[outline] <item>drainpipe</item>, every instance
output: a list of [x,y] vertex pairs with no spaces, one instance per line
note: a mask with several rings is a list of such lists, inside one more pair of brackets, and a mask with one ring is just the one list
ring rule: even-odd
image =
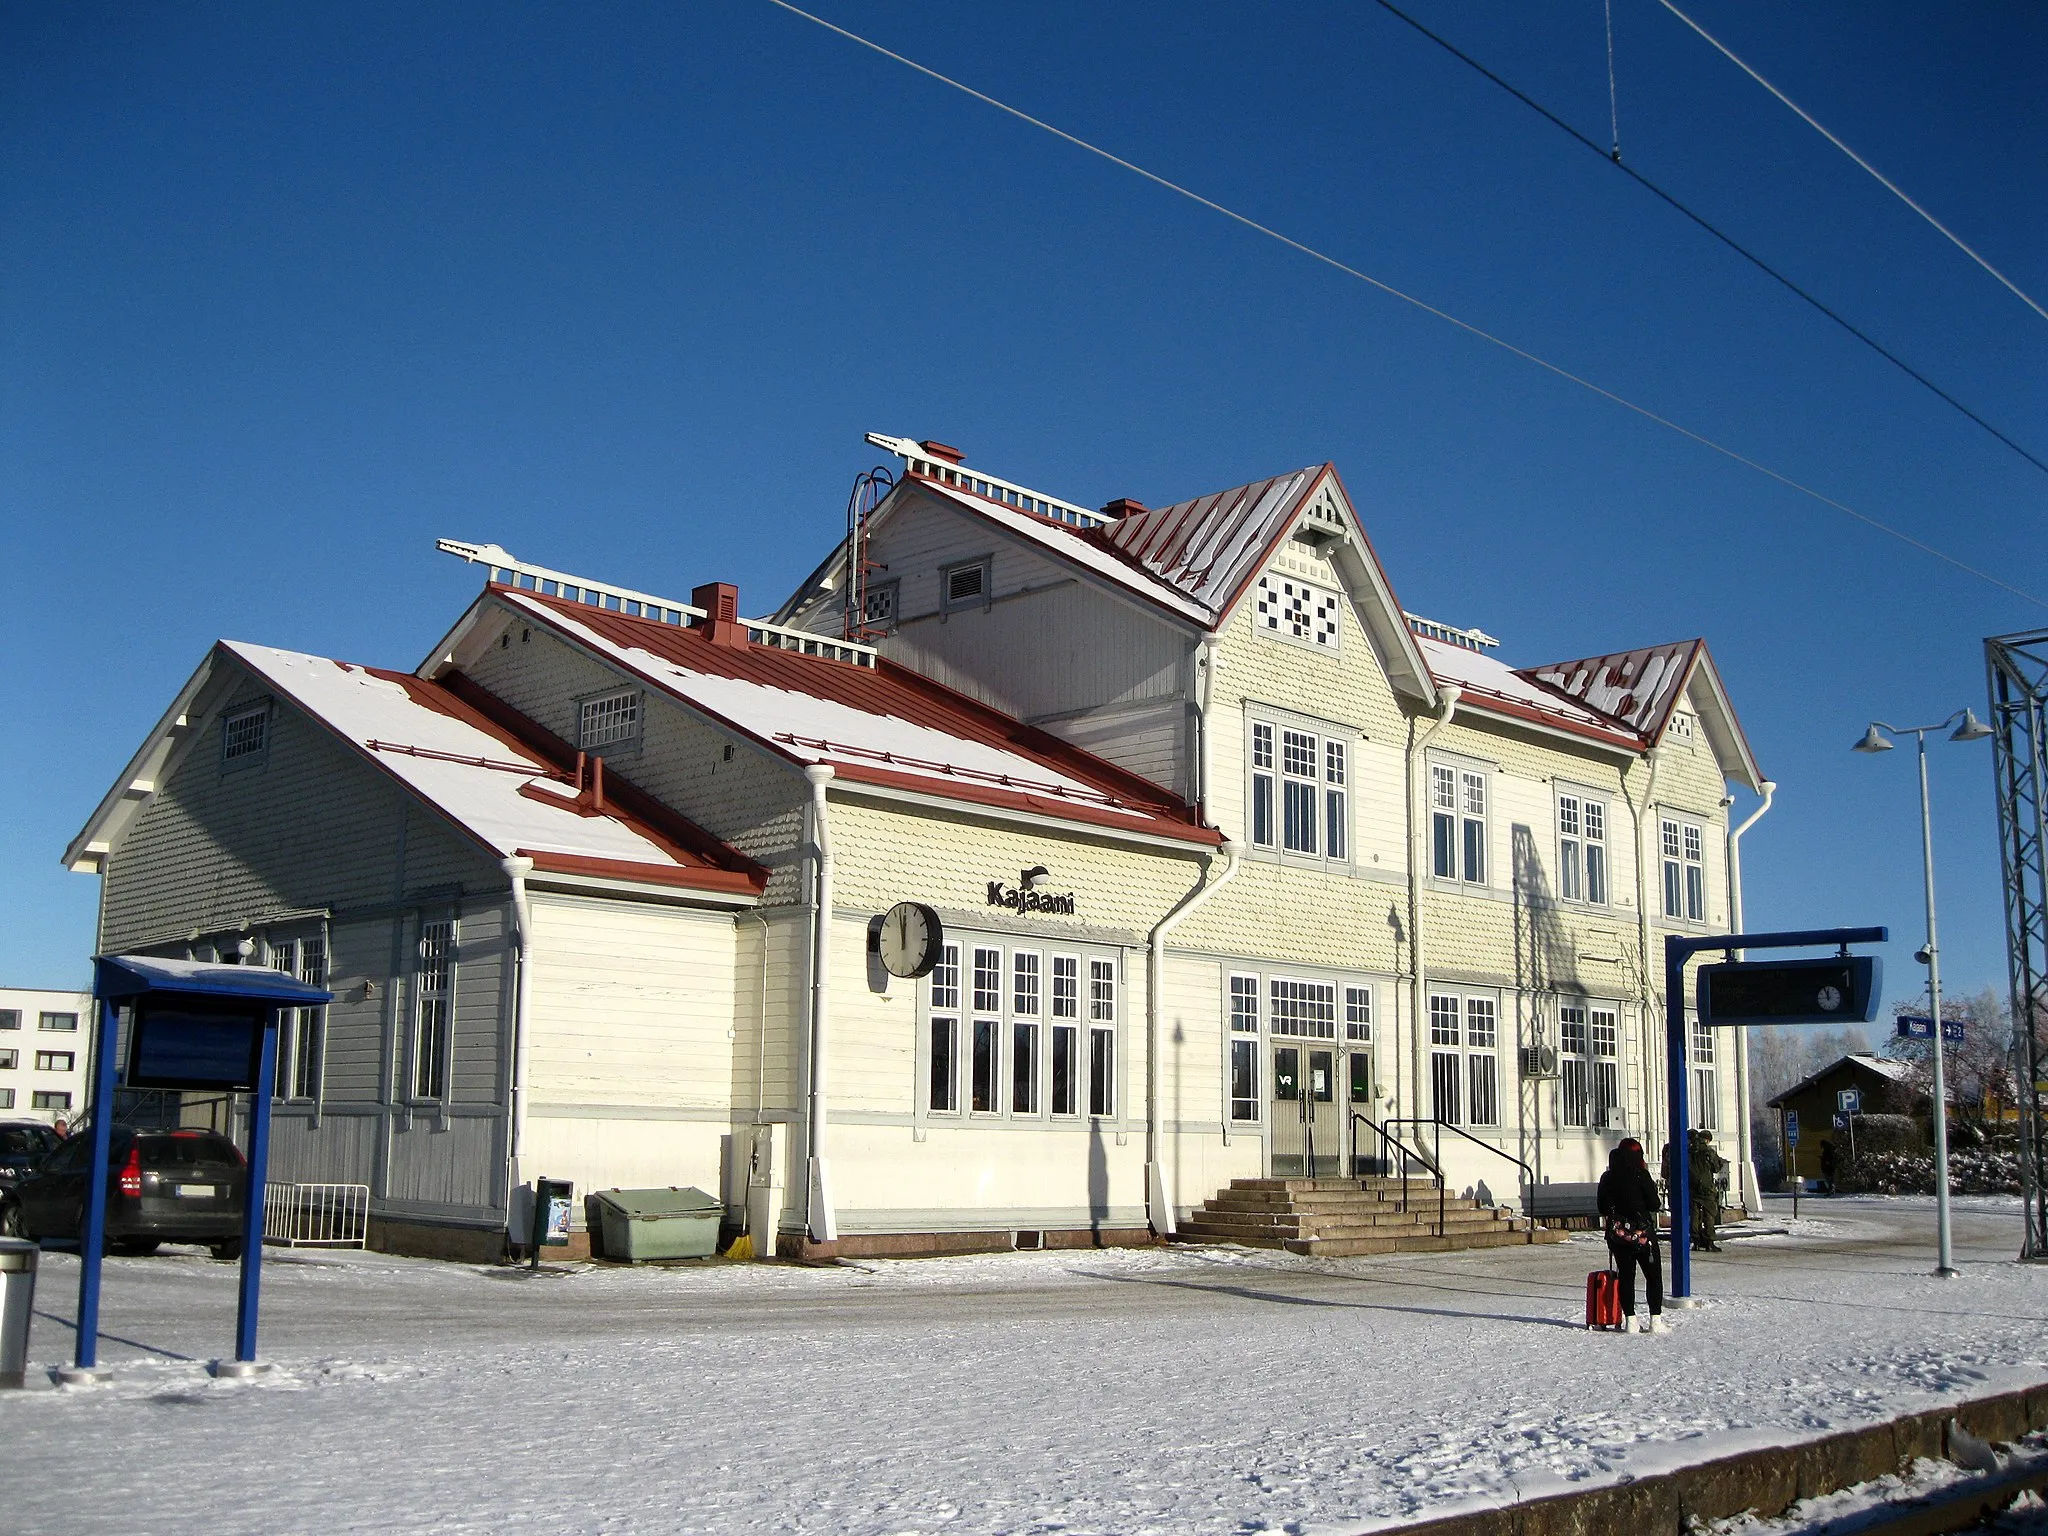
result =
[[[1743,1205],[1753,1213],[1761,1210],[1760,1182],[1755,1171],[1750,1121],[1747,1034],[1745,1027],[1735,1033],[1738,1094],[1739,1171],[1743,1182]],[[1744,834],[1771,809],[1776,786],[1773,781],[1763,780],[1759,786],[1763,801],[1754,812],[1727,835],[1731,931],[1738,934],[1744,931],[1743,904],[1740,865],[1740,841]],[[1739,950],[1733,958],[1739,960],[1744,957]]]
[[1213,757],[1212,742],[1212,712],[1216,675],[1220,666],[1222,635],[1214,631],[1202,635],[1200,659],[1201,675],[1198,698],[1197,777],[1197,802],[1200,818],[1204,824],[1212,824],[1213,803],[1212,786]]
[[803,770],[812,790],[809,821],[815,864],[810,1002],[810,1079],[809,1083],[807,1227],[812,1242],[835,1242],[838,1234],[830,1187],[826,1148],[830,935],[833,900],[833,864],[827,816],[826,787],[835,775],[830,765],[814,764]]
[[1661,891],[1661,869],[1658,857],[1656,791],[1661,762],[1651,753],[1643,803],[1636,811],[1636,890],[1641,961],[1639,981],[1639,1004],[1642,1029],[1645,1127],[1664,1123],[1667,1119],[1655,1092],[1661,1075],[1651,1070],[1648,1058],[1653,1044],[1664,1037],[1662,1022],[1652,1003],[1652,977],[1662,972],[1662,957],[1651,952],[1651,909],[1648,897],[1650,870],[1659,868],[1658,887]]
[[1418,793],[1422,793],[1416,765],[1423,744],[1451,722],[1463,692],[1456,684],[1442,687],[1437,711],[1426,731],[1420,731],[1412,718],[1406,764],[1408,809],[1410,819],[1409,874],[1411,989],[1410,1047],[1411,1061],[1410,1088],[1412,1108],[1421,1113],[1422,1051],[1422,1028],[1428,1015],[1422,892],[1423,871],[1429,860],[1427,805],[1418,810]]
[[501,867],[510,879],[512,913],[516,928],[516,970],[512,1027],[513,1057],[509,1091],[511,1120],[507,1166],[507,1209],[509,1221],[512,1210],[511,1193],[525,1184],[522,1161],[526,1145],[530,1065],[530,1034],[529,1027],[532,978],[532,927],[530,906],[525,881],[535,867],[531,858],[516,855],[501,860]]
[[1203,905],[1233,879],[1239,867],[1238,846],[1225,838],[1218,850],[1225,863],[1222,875],[1211,884],[1208,879],[1215,855],[1204,861],[1202,880],[1152,930],[1149,938],[1147,1023],[1148,1027],[1146,1158],[1146,1197],[1148,1220],[1155,1234],[1163,1237],[1175,1231],[1174,1209],[1168,1195],[1163,1160],[1163,1140],[1159,1109],[1163,1024],[1163,978],[1167,937],[1173,928]]

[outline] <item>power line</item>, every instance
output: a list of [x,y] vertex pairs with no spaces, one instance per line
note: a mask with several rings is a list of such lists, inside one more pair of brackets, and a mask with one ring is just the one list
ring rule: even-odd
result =
[[[1473,57],[1389,1],[1379,0],[1381,7],[1508,93],[1587,149],[1616,168],[1740,256],[2044,473],[2048,473],[2048,461],[2044,461],[1779,270],[1621,159],[1617,129],[1615,150],[1603,150],[1595,141]],[[1612,94],[1612,65],[1610,52],[1610,89]]]
[[2048,609],[2048,601],[1990,574],[1687,427],[1317,249],[962,82],[784,0],[767,2],[1100,158],[1382,292],[1729,459],[1976,578],[2035,605]]
[[2047,320],[2048,310],[2014,284],[1964,241],[1774,85],[1669,0],[1660,0],[1667,9],[1820,134],[2028,306]]

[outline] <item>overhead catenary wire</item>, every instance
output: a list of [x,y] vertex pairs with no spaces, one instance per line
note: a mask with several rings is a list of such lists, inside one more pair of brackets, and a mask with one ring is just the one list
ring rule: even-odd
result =
[[1804,121],[2041,317],[2048,320],[2048,311],[2020,288],[1926,209],[1773,84],[1669,0],[1660,0],[1664,7]]
[[1969,575],[2039,607],[2048,608],[2047,600],[1963,561],[1907,533],[1540,356],[1339,259],[1048,122],[785,0],[766,2],[1036,128],[1367,285],[1606,400]]
[[1611,155],[1577,128],[1438,33],[1387,0],[1377,0],[1384,9],[1537,113],[1585,148],[1615,165],[1617,169],[1779,284],[2038,469],[2048,474],[2048,461],[2043,460],[1778,269],[1620,158],[1618,127]]

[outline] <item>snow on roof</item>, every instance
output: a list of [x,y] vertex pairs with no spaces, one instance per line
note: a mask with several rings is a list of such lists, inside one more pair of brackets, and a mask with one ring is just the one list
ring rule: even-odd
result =
[[1847,1065],[1862,1068],[1894,1082],[1911,1082],[1916,1070],[1911,1062],[1861,1051],[1850,1053],[1832,1062],[1769,1099],[1766,1104],[1773,1107],[1781,1105],[1825,1080]]
[[1643,745],[1637,735],[1621,725],[1535,681],[1525,672],[1514,669],[1490,654],[1443,642],[1425,635],[1417,635],[1417,644],[1437,680],[1458,686],[1467,700],[1482,707],[1493,705],[1508,713],[1638,749]]
[[224,641],[221,648],[501,857],[522,853],[561,872],[611,873],[709,889],[756,890],[759,882],[697,856],[618,809],[592,814],[577,803],[575,787],[562,782],[562,772],[440,685],[412,676],[264,646]]
[[549,623],[557,631],[799,764],[828,764],[845,777],[962,799],[1026,806],[1052,815],[1142,829],[1183,840],[1213,842],[1217,835],[1200,827],[1189,808],[1156,786],[886,660],[869,669],[753,643],[742,646],[714,644],[697,630],[664,625],[508,588],[495,588],[500,599]]
[[1219,617],[1228,608],[1330,467],[1325,463],[1159,508],[1132,512],[1099,532],[1102,538]]
[[1625,652],[1550,664],[1528,670],[1532,675],[1553,687],[1626,724],[1647,737],[1656,735],[1683,692],[1701,642],[1693,640],[1640,648]]

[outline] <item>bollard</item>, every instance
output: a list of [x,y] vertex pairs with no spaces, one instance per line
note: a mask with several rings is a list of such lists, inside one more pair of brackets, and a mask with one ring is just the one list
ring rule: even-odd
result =
[[35,1242],[0,1237],[0,1390],[25,1386],[29,1335],[40,1250]]

